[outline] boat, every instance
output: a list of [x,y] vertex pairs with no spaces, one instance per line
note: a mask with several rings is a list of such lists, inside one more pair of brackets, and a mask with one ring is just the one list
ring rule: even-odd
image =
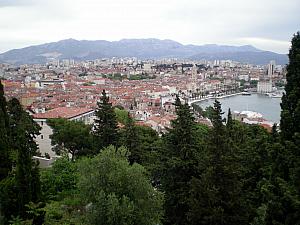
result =
[[243,95],[250,96],[252,94],[248,92],[242,92],[241,94]]
[[281,98],[283,94],[281,93],[275,92],[277,93],[265,93],[265,95],[269,96],[267,97],[276,98]]
[[283,95],[279,93],[275,94],[277,93],[273,93],[273,95],[272,93],[270,97],[275,98],[282,98]]

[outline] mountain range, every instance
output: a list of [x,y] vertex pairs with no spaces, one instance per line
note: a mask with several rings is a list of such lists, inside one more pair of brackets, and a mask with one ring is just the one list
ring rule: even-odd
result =
[[30,64],[45,63],[52,59],[94,60],[99,58],[122,57],[136,57],[140,59],[180,58],[198,60],[202,59],[211,60],[220,60],[227,59],[245,63],[258,64],[268,64],[271,60],[275,60],[277,64],[286,65],[289,58],[284,54],[280,54],[269,51],[260,50],[250,45],[236,46],[218,45],[214,44],[198,45],[184,45],[172,40],[162,40],[150,38],[151,39],[123,39],[119,41],[115,41],[95,40],[96,41],[68,39],[39,45],[31,46],[19,49],[14,49],[0,54],[0,62],[4,63],[19,64]]

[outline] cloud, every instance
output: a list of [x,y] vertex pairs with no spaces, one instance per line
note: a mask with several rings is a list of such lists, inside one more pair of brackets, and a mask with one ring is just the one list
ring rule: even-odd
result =
[[243,38],[240,38],[235,41],[242,44],[250,44],[254,45],[259,48],[263,50],[266,50],[274,48],[275,45],[278,51],[279,52],[286,53],[288,49],[289,49],[291,44],[289,41],[285,41],[270,39],[255,37],[247,37]]
[[34,2],[34,0],[1,0],[0,3],[0,7],[6,7],[19,6],[32,5]]
[[293,35],[299,28],[300,15],[297,11],[299,5],[298,0],[275,1],[271,0],[209,0],[205,1],[193,0],[186,1],[178,0],[126,0],[75,0],[0,0],[0,53],[13,47],[17,47],[69,38],[97,40],[95,39],[116,40],[124,38],[147,38],[151,37],[165,39],[172,39],[187,44],[200,44],[211,43],[236,45],[246,43],[264,49],[284,53],[288,51],[288,43]]

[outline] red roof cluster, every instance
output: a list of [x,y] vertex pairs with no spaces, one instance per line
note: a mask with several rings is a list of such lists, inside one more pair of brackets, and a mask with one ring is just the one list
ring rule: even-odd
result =
[[46,113],[38,113],[33,115],[33,118],[38,119],[42,119],[59,118],[64,118],[68,119],[87,113],[93,111],[92,109],[88,108],[83,108],[65,107],[59,107],[54,109],[44,112]]

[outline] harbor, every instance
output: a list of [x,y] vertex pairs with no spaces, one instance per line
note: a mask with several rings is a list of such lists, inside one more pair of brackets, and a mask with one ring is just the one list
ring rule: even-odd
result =
[[275,97],[269,96],[265,94],[251,93],[251,95],[244,95],[241,93],[236,93],[234,94],[226,95],[217,97],[211,96],[198,100],[194,100],[189,102],[189,104],[196,103],[204,109],[209,106],[213,106],[214,100],[218,99],[222,105],[222,110],[227,114],[229,107],[233,113],[235,111],[241,112],[244,111],[249,111],[256,112],[262,115],[263,118],[274,123],[280,123],[280,117],[281,107],[280,109],[281,97]]

